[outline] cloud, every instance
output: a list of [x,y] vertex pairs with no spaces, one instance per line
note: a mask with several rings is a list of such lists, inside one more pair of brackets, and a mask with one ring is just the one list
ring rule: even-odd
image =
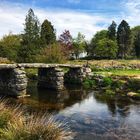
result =
[[127,20],[130,24],[131,26],[135,26],[140,24],[140,1],[138,0],[132,0],[134,1],[130,0],[127,0],[125,4],[125,11],[123,15],[123,18],[126,19],[127,19]]
[[[130,1],[132,0],[125,0],[121,3],[120,3],[123,8],[123,10],[120,15],[110,14],[112,15],[107,15],[106,13],[82,11],[82,10],[77,11],[65,9],[47,8],[35,7],[37,6],[32,5],[32,7],[35,13],[39,19],[41,23],[46,19],[50,20],[54,26],[57,32],[57,36],[59,36],[65,29],[70,30],[71,34],[75,37],[79,31],[80,32],[84,34],[88,40],[98,31],[103,30],[101,29],[106,29],[111,22],[113,20],[114,20],[119,24],[122,19],[123,19],[127,20],[130,24],[132,26],[139,25],[140,23],[140,15],[139,17],[140,9],[140,1],[138,0]],[[16,34],[18,33],[22,33],[24,28],[23,24],[25,21],[25,17],[30,6],[26,4],[12,3],[4,1],[0,3],[0,21],[1,19],[0,26],[0,36],[1,38],[4,34],[8,34],[10,30],[11,31]]]
[[[69,10],[57,9],[45,9],[34,7],[33,8],[35,13],[38,17],[41,23],[43,22],[43,20],[47,18],[47,19],[51,21],[57,31],[57,35],[60,35],[65,29],[70,30],[73,36],[76,36],[78,32],[83,32],[81,33],[85,34],[86,38],[89,39],[95,34],[95,32],[105,28],[108,22],[108,19],[99,15],[94,15],[89,13],[77,12]],[[27,5],[16,4],[6,3],[1,3],[0,6],[0,16],[1,21],[0,24],[0,34],[1,38],[4,34],[8,34],[9,31],[12,31],[14,33],[20,33],[22,32],[24,27],[23,25],[25,18],[27,12],[30,7]],[[104,26],[100,26],[100,23],[104,23]]]

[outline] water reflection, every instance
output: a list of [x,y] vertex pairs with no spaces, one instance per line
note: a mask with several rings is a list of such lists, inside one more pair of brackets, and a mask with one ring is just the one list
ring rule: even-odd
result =
[[[66,89],[62,91],[54,91],[43,89],[37,89],[36,83],[31,82],[28,88],[28,92],[31,96],[30,98],[26,98],[18,100],[18,102],[23,103],[27,108],[31,108],[36,111],[40,111],[41,110],[45,112],[49,112],[54,113],[58,120],[64,120],[68,122],[71,128],[76,134],[76,140],[89,140],[91,137],[96,140],[96,137],[99,133],[99,139],[104,140],[104,135],[110,133],[110,131],[115,135],[116,131],[118,136],[128,134],[131,136],[128,140],[132,139],[135,134],[139,139],[140,129],[140,118],[139,120],[140,112],[140,101],[134,102],[129,99],[125,97],[113,97],[98,93],[99,92],[85,90],[81,87],[74,86],[70,87],[66,87]],[[127,126],[127,129],[126,129],[122,131],[122,127]],[[115,139],[112,136],[111,139]],[[133,139],[136,140],[136,138]]]
[[27,92],[32,97],[21,99],[20,98],[19,102],[24,104],[29,106],[28,107],[41,109],[41,110],[45,109],[49,111],[50,112],[58,112],[63,109],[67,107],[71,106],[76,103],[79,103],[87,97],[89,92],[85,90],[81,87],[69,86],[69,88],[65,88],[64,90],[58,91],[51,90],[45,89],[38,89],[36,85],[38,83],[34,82],[30,82],[28,87]]
[[131,104],[132,103],[130,99],[126,97],[115,97],[117,98],[110,96],[109,96],[102,94],[96,93],[95,92],[94,97],[99,103],[102,103],[107,105],[108,109],[112,114],[112,116],[118,115],[117,114],[117,112],[120,116],[124,117],[128,116],[130,112],[129,109],[130,111],[130,107],[129,107]]

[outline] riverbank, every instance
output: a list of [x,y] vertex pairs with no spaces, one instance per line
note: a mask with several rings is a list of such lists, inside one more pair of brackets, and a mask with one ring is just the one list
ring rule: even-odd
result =
[[120,70],[116,72],[118,72],[118,73],[105,72],[97,71],[99,72],[94,72],[92,76],[84,80],[83,85],[86,88],[93,89],[97,91],[98,91],[99,94],[105,94],[109,96],[119,96],[128,97],[130,98],[139,100],[140,98],[140,79],[139,74],[138,76],[136,71],[136,73],[132,73],[132,75],[126,72],[129,72],[123,70],[124,74],[123,75],[121,70]]

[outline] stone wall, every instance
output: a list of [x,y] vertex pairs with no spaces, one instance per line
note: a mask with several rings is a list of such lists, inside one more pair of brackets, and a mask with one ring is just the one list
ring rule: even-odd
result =
[[64,88],[64,73],[62,69],[53,67],[54,68],[39,68],[38,73],[38,87],[44,87],[50,89],[54,89],[59,90]]
[[26,94],[27,80],[25,72],[23,69],[19,69],[17,68],[15,69],[4,69],[0,70],[0,91],[1,91],[0,93],[6,95],[4,94],[8,95],[17,96],[21,96],[25,94]]

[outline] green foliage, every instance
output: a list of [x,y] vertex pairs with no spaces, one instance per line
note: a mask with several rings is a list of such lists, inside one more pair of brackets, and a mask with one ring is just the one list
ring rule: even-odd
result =
[[85,36],[83,35],[79,32],[77,36],[78,37],[74,39],[73,42],[73,54],[74,54],[76,59],[78,59],[78,58],[80,54],[81,53],[85,51],[86,43],[85,44],[86,40],[85,42]]
[[97,47],[97,43],[101,40],[105,38],[107,38],[108,34],[108,31],[106,30],[101,30],[101,31],[96,33],[94,37],[93,37],[91,41],[88,49],[89,53],[90,56],[94,57],[98,57],[96,54],[95,50]]
[[30,44],[34,43],[35,44],[38,42],[40,30],[39,22],[36,16],[35,15],[33,10],[31,9],[29,9],[27,16],[26,14],[25,25],[23,37],[23,44],[27,45]]
[[56,36],[54,28],[51,23],[51,21],[50,23],[47,19],[42,23],[41,28],[41,40],[43,44],[43,46],[45,46],[55,43],[56,39]]
[[67,57],[65,54],[63,46],[62,46],[58,43],[54,43],[56,44],[53,44],[49,46],[42,49],[40,54],[38,56],[38,60],[37,60],[38,62],[53,63],[64,63],[66,61]]
[[124,20],[123,20],[118,27],[117,36],[117,40],[119,48],[118,51],[118,57],[123,59],[128,57],[130,55],[131,49],[131,32],[129,24]]
[[94,51],[95,51],[95,53],[98,57],[99,58],[107,58],[111,59],[112,58],[116,58],[117,53],[118,49],[117,44],[115,41],[107,39],[106,37],[105,39],[99,40],[97,44],[95,45],[97,45]]
[[130,88],[132,90],[136,91],[140,90],[140,80],[138,79],[130,79],[128,82],[128,86],[127,84],[128,88]]
[[40,31],[39,22],[32,9],[29,9],[28,13],[26,17],[25,22],[24,34],[22,36],[22,46],[19,48],[18,53],[18,62],[33,62],[37,60],[35,60],[36,56],[35,56],[37,53],[39,48],[40,40]]
[[139,57],[140,59],[140,32],[139,30],[135,36],[134,43],[135,53],[138,59]]
[[112,40],[116,41],[116,30],[117,24],[113,21],[111,25],[109,26],[108,31],[108,38]]
[[96,84],[95,80],[93,80],[86,78],[83,82],[83,84],[84,88],[88,89],[89,88],[93,88]]
[[34,44],[29,44],[31,45],[23,45],[19,48],[18,53],[18,57],[17,62],[21,62],[19,63],[23,62],[21,63],[26,62],[36,62],[37,61],[37,57],[36,56],[39,50],[38,50]]
[[29,79],[33,80],[37,80],[38,76],[37,77],[38,72],[38,69],[24,69],[26,70],[26,74]]
[[113,82],[112,78],[110,77],[104,77],[103,80],[103,86],[108,87],[106,86],[111,86]]
[[0,57],[4,57],[9,59],[10,60],[16,61],[17,59],[17,50],[18,52],[20,45],[21,47],[21,36],[19,35],[14,35],[10,33],[10,34],[3,37],[0,41]]
[[113,89],[119,89],[123,87],[125,83],[124,81],[117,79],[119,80],[113,81],[112,86]]

